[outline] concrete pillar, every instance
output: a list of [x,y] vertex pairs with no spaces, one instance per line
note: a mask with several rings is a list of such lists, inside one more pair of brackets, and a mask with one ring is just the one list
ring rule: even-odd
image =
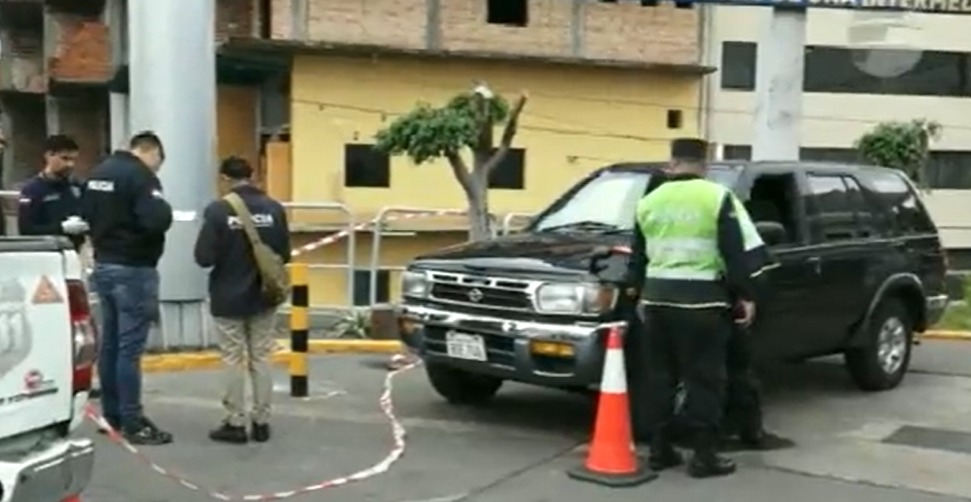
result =
[[752,154],[752,160],[798,160],[801,134],[802,98],[804,72],[806,25],[806,9],[775,7],[772,11],[771,19],[762,32],[758,45],[756,63],[756,98],[755,127]]
[[215,192],[216,90],[214,28],[215,0],[129,0],[128,9],[130,82],[129,107],[131,133],[149,129],[159,134],[165,146],[166,160],[160,174],[165,196],[174,209],[175,222],[167,235],[165,252],[159,266],[161,278],[161,339],[152,340],[154,346],[199,346],[209,342],[203,328],[206,275],[193,261],[193,247],[200,225],[201,211]]

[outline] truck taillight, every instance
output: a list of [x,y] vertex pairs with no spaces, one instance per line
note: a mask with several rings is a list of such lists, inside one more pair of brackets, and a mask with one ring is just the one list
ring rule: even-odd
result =
[[92,317],[87,291],[83,282],[79,280],[68,280],[67,285],[70,314],[73,351],[73,389],[74,393],[90,390],[92,386],[93,368],[97,351],[97,333]]

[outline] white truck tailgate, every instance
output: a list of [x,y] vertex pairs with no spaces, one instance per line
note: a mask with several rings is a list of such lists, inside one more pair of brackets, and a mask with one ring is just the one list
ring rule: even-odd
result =
[[73,354],[68,296],[64,273],[65,255],[54,251],[0,251],[0,439],[70,420],[73,412],[72,400]]

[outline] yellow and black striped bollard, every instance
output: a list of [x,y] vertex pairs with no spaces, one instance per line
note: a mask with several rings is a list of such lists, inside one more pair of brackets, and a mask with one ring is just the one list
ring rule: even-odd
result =
[[290,269],[292,290],[291,297],[290,325],[291,331],[291,355],[289,367],[290,379],[290,393],[292,397],[307,397],[309,393],[307,356],[309,341],[309,322],[308,313],[309,303],[308,268],[306,263],[292,263]]

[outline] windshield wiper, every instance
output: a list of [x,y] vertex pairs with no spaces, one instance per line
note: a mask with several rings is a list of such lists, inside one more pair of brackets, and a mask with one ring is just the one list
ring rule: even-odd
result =
[[588,220],[582,220],[544,228],[540,232],[549,232],[565,230],[569,230],[606,233],[623,232],[624,230],[617,225],[598,221]]

